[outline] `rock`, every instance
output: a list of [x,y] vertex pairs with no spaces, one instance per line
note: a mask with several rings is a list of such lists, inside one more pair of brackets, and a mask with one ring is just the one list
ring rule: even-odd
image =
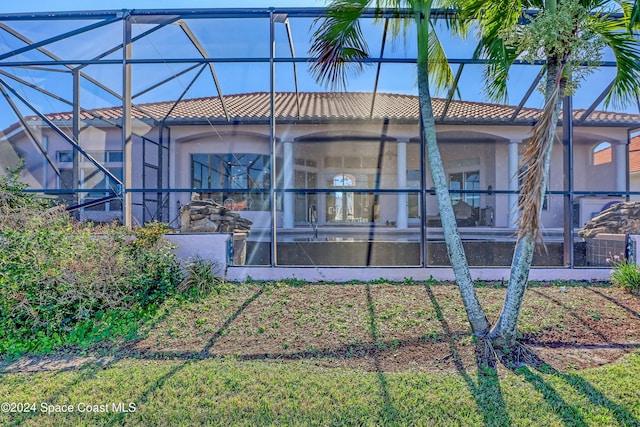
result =
[[586,223],[584,227],[578,231],[578,235],[583,238],[592,238],[602,233],[613,234],[640,234],[640,202],[622,202],[614,205]]
[[241,217],[238,213],[232,211],[218,204],[211,200],[200,200],[196,198],[187,205],[181,206],[181,232],[215,232],[226,233],[235,232],[248,233],[253,223],[249,220]]

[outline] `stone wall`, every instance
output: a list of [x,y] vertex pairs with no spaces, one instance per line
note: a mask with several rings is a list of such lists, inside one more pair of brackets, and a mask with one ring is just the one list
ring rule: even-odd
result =
[[207,232],[230,233],[249,233],[252,223],[250,220],[243,218],[238,214],[212,201],[204,200],[195,200],[181,207],[181,232]]
[[626,202],[617,204],[602,212],[597,216],[585,224],[584,228],[578,231],[579,236],[586,239],[593,238],[599,234],[640,234],[640,202]]

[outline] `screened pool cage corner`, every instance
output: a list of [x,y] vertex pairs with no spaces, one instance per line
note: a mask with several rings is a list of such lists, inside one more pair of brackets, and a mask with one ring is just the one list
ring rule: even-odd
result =
[[[0,165],[4,171],[24,161],[22,176],[30,191],[64,205],[81,221],[117,222],[130,227],[157,220],[186,235],[228,234],[232,264],[254,266],[436,267],[449,265],[438,206],[426,158],[415,79],[416,55],[415,31],[409,26],[404,38],[392,38],[393,13],[368,11],[359,22],[372,54],[360,74],[352,76],[345,91],[333,91],[317,83],[309,69],[309,50],[315,21],[325,10],[316,8],[269,8],[259,9],[139,10],[0,14]],[[472,57],[477,41],[452,35],[444,21],[450,12],[437,10],[431,15],[455,77],[455,85],[432,99],[438,138],[457,223],[472,267],[510,266],[517,223],[518,173],[531,130],[544,105],[538,90],[544,66],[517,62],[512,66],[506,104],[487,103],[481,85],[485,61]],[[637,199],[640,194],[640,137],[634,136],[640,122],[637,105],[629,109],[606,109],[603,102],[617,71],[612,52],[605,51],[602,63],[575,94],[565,100],[542,217],[545,248],[535,253],[535,267],[606,267],[606,257],[628,251],[628,239],[611,232],[585,237],[585,225],[614,204]]]

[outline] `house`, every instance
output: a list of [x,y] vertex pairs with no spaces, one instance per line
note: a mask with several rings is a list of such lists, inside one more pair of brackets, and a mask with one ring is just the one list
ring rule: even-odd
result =
[[[417,96],[403,94],[350,92],[275,92],[272,107],[270,92],[256,92],[136,105],[132,110],[131,182],[125,190],[131,197],[130,214],[135,224],[158,219],[178,228],[180,208],[196,197],[210,199],[230,207],[254,223],[247,242],[247,263],[267,266],[276,251],[279,265],[421,265],[447,265],[438,209],[422,147]],[[540,110],[479,102],[432,100],[442,156],[463,240],[472,248],[471,265],[509,265],[517,214],[514,208],[517,198],[519,161]],[[123,203],[115,183],[97,164],[122,181],[126,165],[123,151],[122,108],[116,107],[80,111],[79,143],[85,153],[79,156],[74,187],[73,114],[68,111],[24,118],[29,131],[19,123],[3,131],[1,146],[26,159],[26,178],[32,186],[66,198],[67,204],[80,204],[79,217],[94,221],[122,220]],[[631,139],[631,170],[626,162],[630,131],[640,124],[639,115],[594,111],[584,119],[584,110],[574,110],[573,149],[569,160],[560,122],[554,147],[549,189],[542,216],[547,252],[537,254],[536,265],[567,266],[565,246],[571,243],[578,266],[585,245],[566,239],[610,202],[624,199],[628,180],[635,185],[639,168],[635,165],[640,138]],[[84,191],[63,193],[74,188]]]
[[630,195],[630,199],[636,201],[640,200],[640,135],[636,135],[631,138],[629,146],[629,171],[630,191],[638,193]]

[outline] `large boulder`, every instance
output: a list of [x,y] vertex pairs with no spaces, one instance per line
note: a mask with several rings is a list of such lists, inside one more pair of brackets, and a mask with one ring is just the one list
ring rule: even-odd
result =
[[585,224],[584,228],[578,231],[578,235],[583,238],[592,238],[602,233],[611,234],[640,234],[640,202],[623,202],[614,205],[603,211]]
[[233,212],[224,206],[209,200],[193,200],[188,204],[181,207],[181,232],[209,232],[232,233],[249,233],[252,223],[249,219],[243,218],[237,213]]

